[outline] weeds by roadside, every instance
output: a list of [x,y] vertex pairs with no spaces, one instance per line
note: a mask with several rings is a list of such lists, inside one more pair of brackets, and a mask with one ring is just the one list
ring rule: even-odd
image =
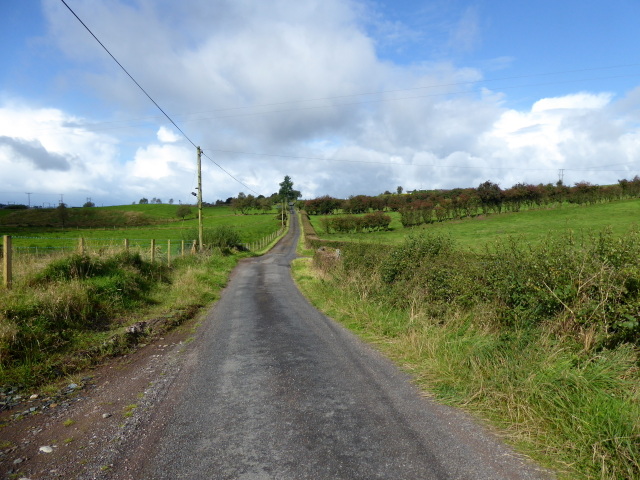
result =
[[238,255],[224,255],[218,250],[209,255],[195,255],[175,259],[171,267],[159,262],[148,262],[135,253],[126,252],[112,253],[104,256],[75,254],[51,259],[47,264],[30,270],[19,278],[13,289],[0,295],[0,385],[10,385],[21,388],[30,388],[90,366],[104,357],[123,353],[149,335],[155,335],[190,318],[202,307],[213,301],[221,288],[225,285],[228,275],[237,262]]
[[512,239],[496,243],[483,254],[473,254],[459,250],[448,237],[424,235],[410,237],[395,249],[366,243],[341,246],[340,257],[317,251],[313,262],[316,274],[302,268],[300,264],[294,269],[300,286],[316,305],[357,332],[377,342],[388,353],[413,372],[418,382],[439,399],[475,411],[493,422],[514,443],[540,461],[561,471],[566,478],[603,479],[640,478],[640,379],[638,342],[640,338],[640,271],[637,266],[640,250],[640,238],[636,230],[618,238],[606,230],[597,235],[577,239],[573,234],[555,238],[534,247]]

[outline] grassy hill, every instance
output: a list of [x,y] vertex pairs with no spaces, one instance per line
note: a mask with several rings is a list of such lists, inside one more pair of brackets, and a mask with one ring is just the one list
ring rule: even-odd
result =
[[636,227],[640,218],[640,199],[582,206],[564,205],[560,208],[491,215],[402,229],[396,213],[389,232],[326,235],[319,217],[310,217],[321,238],[341,240],[339,256],[331,248],[316,251],[312,260],[299,259],[292,269],[300,287],[317,307],[375,344],[410,372],[427,393],[441,401],[471,410],[497,427],[514,445],[558,472],[558,479],[640,479],[640,374],[640,231]]
[[[197,237],[197,208],[192,206],[192,213],[183,219],[177,218],[176,213],[179,205],[161,205],[149,204],[67,209],[68,216],[63,229],[59,212],[55,209],[38,209],[11,211],[0,211],[0,235],[13,235],[15,247],[63,248],[72,248],[80,236],[95,244],[106,245],[118,243],[125,238],[135,241],[155,239],[159,241],[171,240],[177,242],[183,240],[192,240]],[[205,229],[223,226],[233,227],[239,233],[243,244],[261,239],[277,230],[281,224],[274,212],[254,215],[237,215],[229,206],[203,207],[203,225]]]
[[436,223],[410,228],[402,228],[399,213],[387,212],[393,219],[390,231],[354,234],[324,234],[320,222],[320,216],[311,216],[310,220],[320,237],[333,240],[348,241],[358,240],[379,242],[387,244],[397,244],[402,242],[407,234],[412,231],[425,231],[433,233],[450,235],[460,246],[476,249],[507,235],[522,237],[527,242],[536,243],[546,238],[550,234],[563,234],[571,230],[577,235],[599,231],[608,226],[614,233],[621,234],[629,230],[632,225],[640,224],[640,200],[633,199],[615,202],[581,206],[564,204],[561,208],[523,211],[516,213],[493,214],[459,220]]

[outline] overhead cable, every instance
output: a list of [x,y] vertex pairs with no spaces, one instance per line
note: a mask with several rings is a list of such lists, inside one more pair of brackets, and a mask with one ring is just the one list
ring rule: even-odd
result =
[[[65,0],[60,0],[65,6],[83,26],[124,72],[147,97],[173,125],[193,147],[198,148],[198,147],[189,137],[151,96],[136,80],[99,39],[66,2]],[[204,156],[216,165],[224,172],[239,183],[255,193],[256,192],[232,175],[209,157],[206,155]]]

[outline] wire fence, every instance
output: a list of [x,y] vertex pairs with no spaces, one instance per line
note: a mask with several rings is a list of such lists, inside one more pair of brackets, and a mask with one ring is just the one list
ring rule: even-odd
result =
[[46,237],[12,236],[14,254],[19,255],[27,254],[34,255],[45,255],[58,252],[102,253],[123,249],[132,249],[142,252],[149,252],[153,244],[157,254],[170,253],[174,255],[182,254],[185,246],[191,246],[193,242],[176,239],[134,239],[112,238],[90,238],[82,237],[78,238],[64,237]]
[[[39,258],[74,253],[103,255],[125,250],[133,250],[152,262],[161,261],[171,264],[172,258],[197,253],[197,240],[167,239],[160,240],[154,239],[91,238],[12,236],[4,235],[2,239],[2,283],[7,288],[11,288],[15,260],[19,258],[25,261],[30,257]],[[264,249],[284,233],[286,228],[282,227],[276,231],[256,241],[242,244],[243,249],[250,251],[260,251]]]

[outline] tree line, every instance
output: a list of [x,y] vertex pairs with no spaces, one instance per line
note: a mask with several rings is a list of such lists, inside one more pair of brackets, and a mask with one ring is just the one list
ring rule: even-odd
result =
[[403,226],[407,227],[422,224],[492,213],[515,212],[525,209],[548,207],[566,202],[581,205],[613,201],[619,199],[640,197],[640,177],[636,175],[632,180],[619,180],[617,184],[604,186],[595,185],[588,182],[578,182],[571,187],[565,185],[560,181],[555,184],[531,184],[519,183],[507,189],[502,189],[498,184],[488,180],[475,188],[458,188],[449,190],[417,191],[405,194],[392,194],[388,192],[377,196],[357,195],[344,199],[333,198],[327,195],[304,201],[302,206],[309,215],[329,215],[339,213],[359,214],[380,211],[390,211],[399,212]]

